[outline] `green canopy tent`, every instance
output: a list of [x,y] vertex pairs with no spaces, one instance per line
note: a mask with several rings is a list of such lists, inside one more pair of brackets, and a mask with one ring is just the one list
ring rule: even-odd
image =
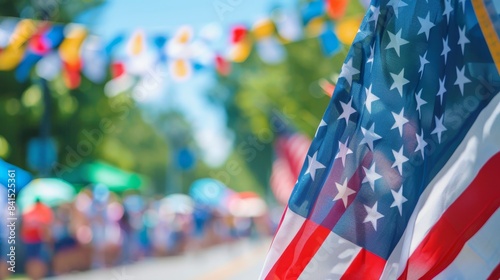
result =
[[76,185],[83,186],[90,184],[96,184],[100,183],[106,185],[110,191],[121,193],[122,192],[130,190],[135,190],[142,191],[147,187],[148,183],[147,178],[135,173],[125,171],[116,167],[100,161],[95,161],[88,163],[84,163],[70,172],[68,172],[61,177],[66,180]]

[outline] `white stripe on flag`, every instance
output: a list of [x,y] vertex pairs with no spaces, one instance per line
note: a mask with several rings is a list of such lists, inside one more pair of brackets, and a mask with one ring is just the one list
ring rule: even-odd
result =
[[401,275],[404,270],[409,257],[446,210],[469,185],[482,167],[493,155],[500,151],[500,94],[496,95],[479,115],[467,134],[443,168],[429,184],[420,197],[403,235],[386,263],[381,279],[393,279]]
[[453,262],[435,278],[444,280],[449,279],[486,279],[500,262],[500,235],[498,231],[500,228],[500,210],[497,210],[490,218],[486,224],[466,243],[459,254]]
[[287,207],[283,220],[274,239],[272,243],[269,251],[266,258],[264,266],[259,279],[265,279],[269,272],[291,242],[294,238],[304,223],[305,218],[295,213]]
[[302,280],[311,279],[339,279],[348,268],[361,249],[360,247],[332,232],[331,232],[321,246],[314,256],[307,265],[298,279]]

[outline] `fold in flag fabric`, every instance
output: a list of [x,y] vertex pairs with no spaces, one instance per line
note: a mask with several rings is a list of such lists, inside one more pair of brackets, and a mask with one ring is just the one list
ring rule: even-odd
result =
[[500,185],[497,173],[500,169],[500,84],[497,62],[500,54],[498,15],[491,1],[448,0],[424,1],[373,0],[349,51],[332,98],[310,147],[304,164],[267,257],[260,279],[499,279],[500,275]]

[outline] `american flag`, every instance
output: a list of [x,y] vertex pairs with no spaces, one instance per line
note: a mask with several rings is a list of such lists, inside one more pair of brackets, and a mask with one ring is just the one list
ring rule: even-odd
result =
[[333,96],[312,143],[264,265],[260,279],[500,279],[500,270],[500,135],[500,78],[498,73],[500,52],[498,11],[490,0],[460,0],[373,0],[344,63]]

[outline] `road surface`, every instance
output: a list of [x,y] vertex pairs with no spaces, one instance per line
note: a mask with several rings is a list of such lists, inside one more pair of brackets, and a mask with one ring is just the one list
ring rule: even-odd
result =
[[85,280],[90,279],[101,280],[153,280],[157,279],[166,280],[252,280],[257,280],[264,261],[271,239],[263,239],[261,240],[243,240],[230,244],[219,245],[202,251],[185,253],[184,255],[157,259],[146,260],[135,264],[103,270],[92,271],[64,276],[56,278],[50,278],[50,280]]

